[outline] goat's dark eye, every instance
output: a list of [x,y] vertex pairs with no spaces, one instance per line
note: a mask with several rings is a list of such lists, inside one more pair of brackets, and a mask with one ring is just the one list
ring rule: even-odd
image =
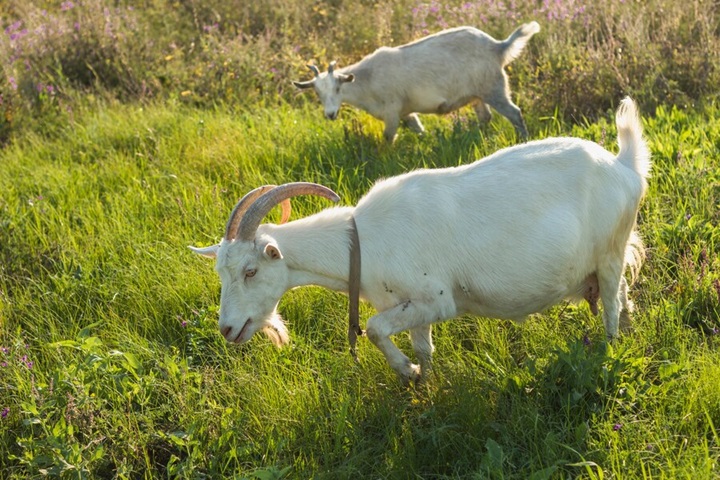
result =
[[256,269],[247,269],[245,272],[245,278],[249,278],[254,277],[256,273]]

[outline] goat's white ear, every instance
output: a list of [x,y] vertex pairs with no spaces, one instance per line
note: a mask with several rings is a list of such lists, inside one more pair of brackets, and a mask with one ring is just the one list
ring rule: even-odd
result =
[[209,247],[196,248],[198,247],[188,246],[191,250],[200,255],[210,258],[216,258],[217,255],[218,245],[207,246]]
[[354,81],[355,80],[355,76],[352,74],[346,75],[342,74],[344,75],[338,75],[339,80],[340,78],[341,83],[349,83]]
[[282,254],[276,244],[268,243],[264,249],[264,253],[267,258],[272,260],[281,259],[283,258]]

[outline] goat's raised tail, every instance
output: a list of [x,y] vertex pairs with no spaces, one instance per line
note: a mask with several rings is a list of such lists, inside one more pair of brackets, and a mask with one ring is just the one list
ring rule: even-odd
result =
[[644,178],[649,177],[651,165],[649,150],[645,141],[642,135],[642,126],[637,107],[635,103],[630,97],[626,97],[621,102],[616,115],[616,123],[618,134],[618,139],[619,149],[618,160],[623,164],[637,173]]
[[519,56],[529,39],[535,34],[540,31],[540,26],[537,22],[533,21],[522,25],[515,30],[508,38],[500,43],[501,50],[500,51],[501,64],[503,67]]

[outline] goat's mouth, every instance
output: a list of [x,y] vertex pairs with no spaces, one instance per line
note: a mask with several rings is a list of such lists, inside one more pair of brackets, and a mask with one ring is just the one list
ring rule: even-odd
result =
[[248,339],[243,339],[244,334],[248,331],[248,326],[252,323],[252,319],[248,318],[240,331],[233,341],[233,343],[240,344],[238,343],[242,343]]

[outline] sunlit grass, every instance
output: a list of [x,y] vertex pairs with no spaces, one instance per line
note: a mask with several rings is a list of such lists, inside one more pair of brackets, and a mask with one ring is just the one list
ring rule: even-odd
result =
[[[586,307],[560,305],[522,325],[467,317],[435,326],[436,368],[431,380],[414,390],[402,388],[379,351],[366,341],[359,342],[360,365],[354,364],[346,350],[346,296],[314,287],[287,293],[279,306],[291,329],[292,345],[279,351],[262,337],[240,347],[227,345],[216,329],[219,282],[211,263],[196,257],[186,245],[216,243],[235,200],[259,184],[306,180],[322,182],[339,192],[345,205],[354,203],[376,179],[412,169],[464,163],[514,143],[513,127],[501,117],[478,129],[469,111],[448,117],[427,117],[424,137],[403,131],[393,148],[380,143],[381,123],[349,108],[336,123],[324,120],[317,106],[246,111],[202,110],[171,104],[112,106],[87,111],[52,134],[34,133],[2,151],[0,186],[0,362],[0,469],[8,479],[61,474],[70,478],[209,477],[302,478],[486,478],[664,478],[716,476],[720,454],[717,328],[720,303],[718,204],[718,109],[699,111],[665,108],[643,114],[654,163],[649,194],[641,209],[640,228],[651,253],[631,294],[638,305],[634,332],[608,347],[601,323]],[[594,140],[616,150],[612,117],[573,126],[557,118],[528,114],[529,129],[539,137],[570,134]],[[294,219],[326,207],[324,199],[300,198],[293,201]],[[409,340],[402,334],[396,339],[405,350]],[[363,304],[363,319],[374,312]]]

